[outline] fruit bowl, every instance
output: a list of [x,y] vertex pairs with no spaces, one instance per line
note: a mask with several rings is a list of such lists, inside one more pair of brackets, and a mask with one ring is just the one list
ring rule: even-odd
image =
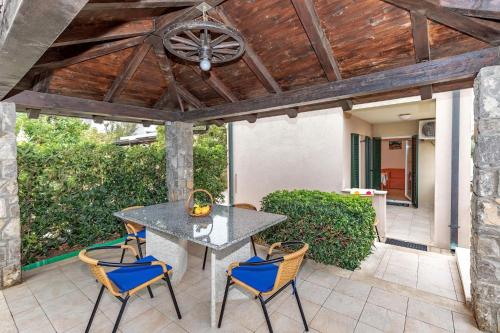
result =
[[[213,196],[207,191],[203,189],[198,189],[190,192],[188,199],[186,200],[185,207],[188,214],[193,217],[203,217],[208,216],[212,212],[213,200]],[[195,202],[195,193],[201,193],[205,194],[207,200],[200,203]]]

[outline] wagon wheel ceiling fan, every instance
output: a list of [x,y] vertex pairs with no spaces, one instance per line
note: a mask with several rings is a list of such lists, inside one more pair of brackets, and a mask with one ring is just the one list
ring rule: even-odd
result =
[[205,3],[201,3],[197,8],[203,13],[202,18],[178,23],[172,25],[165,31],[163,38],[163,43],[165,47],[169,52],[178,57],[185,60],[199,63],[200,68],[204,71],[209,71],[213,64],[220,64],[229,62],[239,58],[245,52],[245,46],[243,38],[239,31],[231,27],[225,25],[208,16],[207,11],[213,7]]

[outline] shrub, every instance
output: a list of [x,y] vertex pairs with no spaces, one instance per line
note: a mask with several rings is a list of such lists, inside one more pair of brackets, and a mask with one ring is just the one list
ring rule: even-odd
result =
[[[124,234],[123,225],[111,214],[126,207],[136,205],[150,205],[167,201],[165,147],[163,142],[147,146],[122,147],[85,140],[67,142],[59,141],[40,142],[30,137],[30,141],[18,144],[19,192],[22,232],[22,262],[28,263],[63,252],[119,237]],[[194,169],[195,186],[205,188],[220,199],[226,187],[224,175],[226,167],[226,154],[225,143],[206,139],[202,135],[196,139],[194,147]]]
[[352,270],[358,267],[362,260],[370,254],[375,235],[373,226],[375,215],[370,199],[317,191],[303,190],[290,191],[282,190],[268,194],[262,201],[262,210],[267,212],[281,214],[288,216],[288,220],[262,232],[260,236],[269,244],[280,241],[299,240],[307,242],[310,246],[308,257],[318,262],[335,265]]

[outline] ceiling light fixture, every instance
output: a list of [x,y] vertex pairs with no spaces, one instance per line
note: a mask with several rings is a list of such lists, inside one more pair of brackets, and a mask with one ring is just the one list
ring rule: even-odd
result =
[[412,118],[412,115],[408,113],[404,114],[400,114],[398,115],[401,120],[408,120]]
[[204,71],[209,71],[213,64],[219,64],[232,61],[240,57],[245,52],[245,46],[243,38],[239,31],[223,24],[208,16],[207,11],[213,8],[204,2],[197,7],[203,14],[201,19],[177,23],[170,26],[166,31],[163,37],[163,44],[168,51],[178,57],[185,60],[199,63],[200,68]]

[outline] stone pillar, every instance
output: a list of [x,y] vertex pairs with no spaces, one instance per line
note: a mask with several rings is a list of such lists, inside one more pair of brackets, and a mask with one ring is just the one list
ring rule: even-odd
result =
[[167,122],[165,127],[167,158],[167,179],[168,197],[169,201],[186,200],[193,187],[193,124],[180,122]]
[[491,332],[500,332],[500,188],[499,184],[500,172],[500,66],[482,68],[474,83],[475,101],[474,111],[475,125],[475,133],[474,137],[475,147],[473,155],[474,165],[473,192],[471,205],[472,210],[471,265],[471,288],[473,309],[479,328],[484,331]]
[[20,214],[18,200],[16,136],[15,132],[16,114],[15,104],[11,103],[0,103],[0,289],[11,286],[21,281],[20,226]]

